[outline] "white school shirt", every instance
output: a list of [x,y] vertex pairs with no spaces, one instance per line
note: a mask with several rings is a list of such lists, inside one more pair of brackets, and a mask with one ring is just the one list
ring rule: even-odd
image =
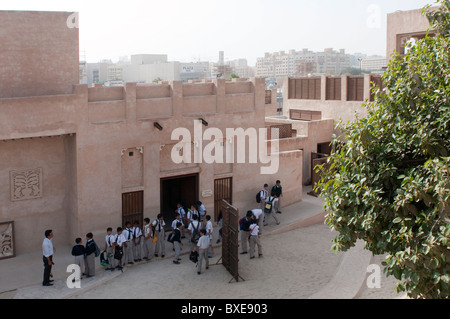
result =
[[[196,230],[198,227],[198,231],[202,230],[201,229],[201,226],[199,221],[197,219],[196,221],[192,221],[189,225],[188,228],[189,232],[190,230],[192,235],[195,228]],[[193,224],[196,223],[195,225]]]
[[205,211],[206,209],[204,205],[205,204],[201,204],[199,207],[199,210],[200,216],[204,216],[205,215]]
[[210,241],[209,236],[205,235],[204,235],[202,236],[201,236],[197,244],[197,245],[199,248],[200,249],[208,249],[210,245]]
[[117,243],[118,245],[118,246],[122,247],[124,242],[127,242],[126,238],[124,236],[122,231],[122,234],[116,234],[116,235],[113,239],[112,243]]
[[183,219],[186,214],[186,213],[183,207],[181,207],[177,209],[178,213],[180,214],[180,218]]
[[148,237],[148,236],[151,232],[150,224],[146,224],[148,225],[144,225],[144,237]]
[[165,224],[164,220],[160,221],[157,219],[154,221],[153,221],[152,225],[155,226],[155,231],[158,232],[164,231]]
[[261,201],[265,201],[265,200],[268,196],[268,191],[264,189],[263,189],[260,191],[260,195]]
[[181,219],[180,220],[176,219],[172,222],[171,228],[172,227],[174,230],[178,228],[177,227],[176,225],[178,222],[182,224],[183,226],[183,223]]
[[132,230],[133,233],[132,237],[137,239],[142,236],[142,232],[140,227],[133,227]]
[[189,210],[187,214],[188,221],[189,219],[192,223],[194,221],[193,216],[195,215],[199,216],[199,214],[197,210],[191,211],[193,210]]
[[213,225],[211,221],[209,221],[211,220],[207,221],[206,226],[206,232],[208,236],[209,234],[209,230],[211,231],[210,238],[212,238],[213,230]]
[[45,238],[42,245],[43,255],[43,256],[48,257],[52,256],[54,252],[53,245],[51,239]]
[[123,230],[122,234],[124,237],[126,241],[131,241],[133,238],[133,233],[132,228],[125,228],[127,229]]
[[252,212],[256,219],[259,219],[263,212],[261,209],[253,209]]
[[105,239],[107,246],[108,247],[112,247],[112,244],[115,242],[114,237],[112,234],[111,235],[107,235],[106,234]]
[[259,232],[259,226],[256,224],[254,223],[250,225],[249,229],[250,233],[251,231],[250,236],[258,236]]

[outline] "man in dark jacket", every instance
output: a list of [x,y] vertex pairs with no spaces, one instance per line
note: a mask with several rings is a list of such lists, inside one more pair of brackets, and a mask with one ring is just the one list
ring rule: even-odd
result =
[[248,248],[249,227],[251,225],[252,221],[253,214],[252,211],[248,211],[246,215],[241,221],[240,226],[241,242],[242,250],[241,254],[247,254]]

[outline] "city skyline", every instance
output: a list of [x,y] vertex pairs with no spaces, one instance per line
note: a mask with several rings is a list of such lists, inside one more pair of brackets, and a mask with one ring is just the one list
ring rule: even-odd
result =
[[225,51],[226,60],[245,58],[250,66],[255,66],[257,57],[262,57],[265,52],[272,52],[307,49],[319,52],[326,48],[343,49],[350,54],[358,53],[385,56],[386,46],[386,15],[397,10],[408,10],[421,8],[427,4],[434,4],[434,0],[353,1],[347,0],[338,1],[324,0],[319,1],[267,0],[228,1],[198,0],[189,1],[171,0],[163,2],[136,0],[131,0],[126,3],[115,1],[63,1],[45,0],[39,1],[20,0],[9,4],[2,4],[0,10],[59,11],[74,11],[79,13],[78,20],[80,44],[80,50],[85,55],[87,62],[93,63],[105,59],[118,61],[119,57],[145,53],[152,54],[167,54],[171,61],[191,62],[202,61],[216,62],[219,58],[218,51]]

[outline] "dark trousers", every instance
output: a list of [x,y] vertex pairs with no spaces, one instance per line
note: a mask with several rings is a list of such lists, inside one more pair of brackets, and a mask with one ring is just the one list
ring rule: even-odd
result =
[[[52,266],[52,264],[49,265],[48,262],[47,258],[44,255],[43,257],[44,269],[43,284],[47,284],[50,283],[50,277]],[[54,256],[50,256],[49,258],[52,262],[52,257]]]

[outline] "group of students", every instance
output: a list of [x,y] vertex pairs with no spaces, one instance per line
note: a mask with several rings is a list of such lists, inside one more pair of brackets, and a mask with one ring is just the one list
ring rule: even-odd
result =
[[[148,261],[155,257],[166,257],[166,240],[173,244],[174,255],[173,264],[180,264],[180,255],[183,244],[182,239],[186,238],[185,229],[189,232],[190,238],[189,242],[191,251],[199,252],[198,273],[200,274],[203,259],[206,259],[206,269],[209,265],[208,260],[214,253],[211,243],[213,232],[213,225],[210,216],[206,212],[205,206],[201,202],[192,205],[190,209],[186,209],[179,203],[175,212],[175,218],[171,225],[172,233],[167,237],[165,231],[166,224],[161,213],[152,223],[148,217],[144,219],[142,229],[137,220],[132,224],[128,220],[125,224],[125,228],[118,227],[115,235],[111,227],[107,228],[107,233],[105,237],[105,245],[101,257],[107,270],[112,271],[116,269],[122,270],[125,265],[131,265],[142,260]],[[86,237],[86,246],[83,246],[81,237],[76,239],[76,244],[72,249],[72,254],[75,258],[75,264],[79,265],[84,275],[90,277],[95,275],[95,259],[100,253],[97,245],[93,240],[93,236],[90,232]]]
[[260,221],[264,226],[268,225],[270,217],[274,218],[277,225],[281,224],[276,214],[281,214],[280,208],[281,206],[281,197],[283,196],[281,183],[280,180],[277,180],[275,185],[272,188],[269,194],[269,185],[265,183],[263,188],[257,195],[257,203],[259,203],[261,211],[264,212],[264,219]]
[[[118,227],[115,235],[111,227],[107,228],[107,233],[105,237],[104,255],[106,270],[122,269],[125,265],[143,261],[149,261],[155,256],[164,258],[166,253],[166,245],[165,222],[162,214],[159,214],[152,223],[149,218],[145,218],[141,229],[138,221],[125,223],[125,228]],[[206,269],[209,269],[209,260],[214,252],[211,244],[213,231],[213,225],[210,216],[206,214],[205,206],[201,202],[197,202],[187,209],[179,202],[175,214],[175,218],[171,225],[172,231],[167,240],[173,244],[174,255],[173,264],[180,264],[180,255],[183,244],[182,239],[186,237],[186,229],[190,237],[189,241],[191,253],[198,253],[197,273],[201,275],[202,261],[206,260]],[[245,217],[240,220],[242,254],[248,254],[248,248],[247,241],[250,245],[250,259],[255,258],[255,246],[258,246],[258,255],[262,258],[262,246],[259,238],[262,233],[262,226],[268,225],[270,217],[274,218],[278,226],[280,223],[276,214],[280,214],[282,191],[281,183],[278,179],[269,194],[269,187],[266,183],[263,188],[256,196],[257,201],[260,205],[260,209],[255,209],[248,211]],[[76,239],[76,244],[72,250],[72,254],[75,258],[75,264],[79,265],[84,275],[90,277],[95,275],[95,258],[100,254],[99,249],[93,238],[92,233],[87,233],[86,238],[86,245],[83,246],[81,237]],[[51,260],[44,255],[44,265],[47,269],[43,282],[47,284],[49,269],[51,269]],[[221,223],[221,215],[217,223]],[[220,230],[218,242],[220,242]]]
[[241,244],[242,250],[241,255],[248,254],[248,246],[250,246],[250,259],[255,259],[255,248],[257,245],[258,251],[258,256],[262,258],[262,247],[260,237],[263,231],[262,230],[263,226],[267,226],[270,218],[273,217],[277,225],[281,224],[276,214],[281,214],[280,208],[281,206],[282,188],[280,180],[277,180],[275,186],[273,186],[269,194],[269,185],[265,183],[262,190],[256,196],[257,201],[260,205],[260,209],[249,210],[245,216],[239,222],[240,228]]

